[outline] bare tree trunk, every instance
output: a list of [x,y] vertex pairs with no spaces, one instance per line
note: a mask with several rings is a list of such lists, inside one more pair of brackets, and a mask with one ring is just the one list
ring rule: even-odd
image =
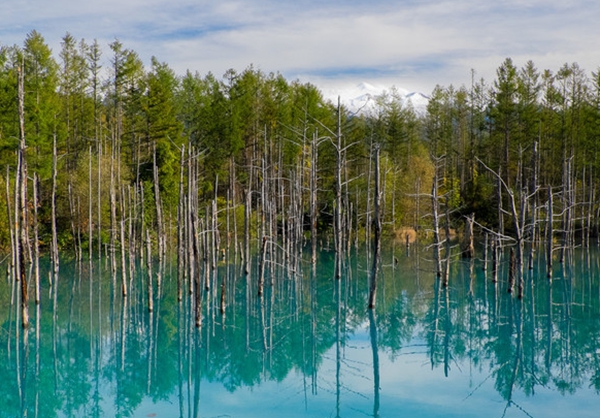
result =
[[336,279],[341,279],[342,259],[343,254],[342,245],[342,163],[343,152],[342,147],[341,120],[341,103],[339,95],[337,110],[338,115],[336,140],[337,142],[336,149],[337,153],[336,174],[336,205],[334,213],[335,213],[335,242],[336,248],[335,275]]
[[59,260],[58,243],[56,219],[57,218],[56,207],[57,174],[58,173],[57,162],[57,136],[54,132],[53,139],[53,153],[52,176],[51,208],[51,227],[52,233],[51,252],[51,256],[53,271],[53,283],[58,279],[59,265]]
[[[211,233],[212,255],[212,263],[211,267],[213,271],[215,280],[217,275],[218,254],[220,246],[220,236],[218,226],[218,214],[217,201],[217,197],[215,194],[215,198],[212,202],[211,213]],[[216,281],[212,283],[216,285]]]
[[[102,254],[102,234],[101,236],[102,228],[102,208],[101,204],[102,200],[102,182],[102,149],[103,149],[101,140],[99,138],[98,155],[97,159],[98,163],[98,175],[97,188],[98,186],[97,195],[97,212],[98,220],[97,218],[98,226],[98,257],[100,261]],[[55,191],[55,180],[53,180],[53,188]],[[55,224],[53,224],[54,228],[55,231]],[[54,204],[54,198],[53,201]]]
[[373,244],[373,261],[371,275],[368,309],[374,309],[376,300],[377,284],[378,269],[381,245],[381,210],[380,171],[380,148],[377,144],[374,149],[375,153],[375,177],[374,200],[374,212],[373,227],[374,231]]
[[[233,210],[233,236],[234,258],[234,263],[237,263],[238,251],[238,232],[236,210],[237,193],[236,186],[237,182],[236,178],[235,161],[232,155],[230,163],[230,195],[231,205],[230,205]],[[230,244],[230,232],[228,227],[228,251]]]
[[147,279],[147,286],[148,308],[148,312],[153,312],[154,308],[153,282],[152,263],[152,248],[149,230],[146,227],[145,232],[146,249]]
[[563,176],[563,209],[562,232],[562,244],[560,250],[560,263],[564,263],[567,252],[572,246],[572,221],[573,203],[572,170],[572,157],[564,161]]
[[377,342],[377,325],[374,310],[369,310],[369,325],[371,348],[372,353],[373,375],[374,396],[373,401],[373,417],[379,418],[380,400],[380,371],[379,352]]
[[[372,190],[372,181],[371,179],[373,171],[372,167],[373,161],[371,157],[369,160],[369,165],[367,171],[367,183],[366,198],[365,221],[365,242],[368,242],[371,236],[372,220],[371,196]],[[369,152],[372,153],[373,149],[373,138],[371,135],[369,147]],[[369,258],[369,251],[367,247],[367,261]]]
[[195,282],[200,272],[196,272],[196,263],[199,257],[197,223],[197,209],[195,205],[196,188],[195,181],[195,163],[193,159],[193,150],[190,146],[188,150],[188,190],[186,208],[186,220],[187,226],[186,230],[187,262],[187,268],[189,283],[189,293],[193,295],[195,288]]
[[225,309],[226,303],[225,305],[226,297],[226,285],[224,282],[221,284],[220,305],[220,312],[223,316],[225,313]]
[[484,245],[483,262],[482,269],[483,271],[487,271],[488,257],[489,235],[487,232],[484,235]]
[[128,229],[129,243],[128,247],[129,259],[129,288],[133,288],[133,283],[136,273],[136,249],[139,244],[140,246],[143,240],[139,234],[137,226],[140,224],[138,209],[139,205],[137,189],[137,184],[134,184],[132,193],[132,186],[128,185],[127,189],[128,211],[129,214],[128,219]]
[[592,169],[590,169],[589,182],[589,196],[587,205],[586,222],[586,234],[585,232],[586,240],[586,246],[589,247],[590,245],[590,241],[592,225],[592,217],[595,195],[595,187],[593,176]]
[[500,260],[500,237],[494,237],[492,243],[492,282],[497,284],[498,278],[498,268]]
[[317,175],[318,153],[317,133],[314,133],[311,145],[311,160],[310,183],[310,211],[311,233],[311,261],[313,265],[316,264],[317,236],[317,218],[318,214],[317,209]]
[[465,225],[465,235],[462,253],[463,258],[467,258],[470,259],[474,257],[475,250],[474,247],[474,238],[473,234],[474,234],[473,228],[474,224],[474,214],[470,214],[472,215],[466,216]]
[[19,238],[15,236],[15,225],[12,221],[13,218],[11,208],[10,177],[10,168],[7,164],[6,183],[6,197],[7,217],[9,228],[11,248],[11,253],[13,256],[10,260],[8,267],[8,271],[10,274],[14,274],[15,265],[15,261],[14,256],[16,253],[16,248],[17,242],[15,241]]
[[505,234],[504,233],[504,217],[503,213],[502,192],[502,181],[500,176],[498,174],[497,183],[497,189],[498,211],[498,230],[501,235]]
[[553,237],[554,233],[553,228],[553,193],[551,187],[548,187],[548,207],[547,234],[547,243],[546,247],[547,254],[546,258],[547,272],[547,277],[550,278],[552,277],[553,260]]
[[433,216],[432,215],[433,227],[433,238],[434,254],[436,269],[436,275],[439,279],[442,275],[441,256],[441,244],[439,226],[439,209],[438,186],[438,172],[437,161],[436,163],[432,187],[431,199]]
[[515,253],[513,249],[511,247],[510,252],[509,264],[508,281],[508,290],[507,288],[508,293],[513,293],[515,280],[516,262]]
[[127,268],[126,245],[125,230],[126,216],[124,192],[124,188],[121,188],[120,209],[121,219],[119,223],[120,229],[121,270],[122,286],[122,295],[126,298],[128,294],[127,277]]
[[[538,228],[537,211],[539,198],[537,194],[534,195],[531,211],[531,224],[530,228],[531,232],[531,247],[529,257],[528,267],[531,271],[534,266],[534,259],[536,248],[538,245],[537,239],[538,235]],[[532,156],[532,172],[531,183],[529,188],[531,191],[535,191],[539,189],[538,182],[538,172],[539,150],[538,152],[539,145],[538,141],[534,141]]]
[[244,225],[245,231],[245,252],[244,256],[245,272],[246,276],[250,274],[250,232],[251,210],[251,190],[249,185],[246,193]]
[[89,261],[91,262],[92,258],[93,248],[93,226],[92,215],[93,211],[92,200],[93,193],[92,178],[92,148],[90,145],[89,150],[89,161],[88,184],[89,189],[88,200],[88,249]]
[[209,237],[208,224],[209,224],[207,216],[209,212],[208,206],[206,207],[205,214],[205,218],[200,220],[200,229],[202,237],[202,246],[203,258],[202,256],[204,266],[203,270],[204,276],[204,288],[207,293],[211,289],[210,282],[210,268],[209,268],[211,257],[209,246]]
[[445,248],[445,259],[443,277],[442,283],[445,288],[449,286],[449,277],[451,257],[450,229],[450,223],[448,195],[446,193],[445,200]]
[[110,226],[110,243],[111,265],[111,274],[115,283],[116,279],[117,263],[116,260],[116,247],[117,219],[116,211],[117,207],[116,192],[115,164],[118,157],[116,150],[117,145],[116,142],[116,138],[113,137],[112,146],[112,156],[110,166],[110,219],[111,217]]
[[264,287],[264,283],[266,263],[267,250],[266,249],[268,240],[266,236],[263,236],[263,239],[261,249],[261,258],[259,274],[258,283],[258,296],[261,297],[263,296]]
[[71,233],[73,241],[73,246],[77,261],[81,260],[80,259],[80,249],[78,245],[77,233],[79,218],[76,208],[73,193],[73,189],[71,181],[69,179],[68,186],[68,198],[70,218]]
[[19,239],[14,256],[17,280],[21,280],[21,295],[22,327],[27,329],[29,325],[28,302],[28,292],[27,277],[25,273],[25,252],[28,246],[28,228],[27,210],[28,206],[27,197],[27,189],[26,185],[27,181],[26,148],[24,102],[24,84],[23,67],[18,67],[18,101],[20,133],[19,140],[17,172],[15,183],[15,232]]
[[34,267],[35,295],[35,302],[38,306],[40,302],[40,272],[39,259],[40,255],[39,246],[39,237],[38,210],[38,206],[39,204],[38,199],[39,179],[36,172],[34,173],[33,182],[33,225],[34,241],[33,245],[34,251],[34,261],[33,259]]
[[165,254],[165,240],[162,204],[160,195],[159,178],[158,168],[156,160],[156,143],[154,143],[153,152],[153,168],[154,188],[154,192],[156,211],[157,232],[158,254],[159,264],[162,266],[164,254]]
[[186,216],[185,211],[184,182],[184,169],[185,145],[183,145],[181,149],[180,158],[180,169],[179,192],[179,196],[177,218],[177,297],[179,302],[181,302],[183,298],[184,263],[185,245],[184,241],[185,221]]
[[202,323],[202,300],[201,281],[200,274],[199,271],[194,277],[189,278],[194,284],[194,302],[195,324],[196,328],[200,328]]

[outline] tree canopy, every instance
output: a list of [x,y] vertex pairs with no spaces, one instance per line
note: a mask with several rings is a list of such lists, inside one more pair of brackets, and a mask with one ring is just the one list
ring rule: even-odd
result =
[[[336,134],[340,133],[343,146],[344,202],[352,203],[352,220],[358,228],[368,228],[371,195],[372,151],[376,145],[381,149],[384,168],[384,228],[391,232],[400,227],[418,227],[427,221],[419,211],[427,211],[427,200],[418,205],[419,194],[430,189],[434,167],[443,158],[440,170],[444,190],[452,193],[448,202],[458,215],[474,213],[481,222],[492,227],[501,222],[489,203],[499,200],[494,176],[483,169],[481,163],[496,170],[509,187],[523,187],[536,172],[537,185],[556,189],[565,185],[566,161],[570,161],[568,173],[577,190],[590,190],[596,185],[600,128],[600,71],[588,74],[575,63],[553,70],[539,70],[531,60],[519,68],[510,57],[499,65],[494,81],[476,80],[474,70],[471,86],[437,86],[431,93],[426,111],[417,113],[393,87],[377,99],[377,111],[356,115],[324,98],[317,86],[250,67],[240,71],[232,69],[221,76],[190,71],[180,76],[154,56],[147,68],[137,54],[115,39],[104,52],[98,42],[89,43],[66,34],[56,55],[39,32],[31,31],[21,46],[0,46],[0,165],[9,182],[13,178],[19,133],[17,97],[17,71],[24,67],[26,157],[29,171],[40,178],[40,207],[49,207],[53,143],[56,138],[58,161],[57,217],[64,245],[74,242],[77,231],[84,235],[89,225],[110,224],[111,206],[107,204],[111,187],[123,212],[128,189],[146,182],[146,199],[154,200],[153,171],[156,164],[161,203],[166,213],[176,217],[183,150],[192,150],[199,157],[196,171],[201,191],[200,202],[217,196],[243,202],[243,190],[259,190],[265,173],[285,180],[277,193],[287,197],[296,182],[308,197],[308,172],[312,163],[318,165],[317,205],[322,219],[328,219],[335,205]],[[49,242],[50,211],[41,209],[42,244]],[[318,138],[318,159],[312,160],[311,140]],[[3,227],[0,243],[8,248],[8,234]],[[158,222],[150,209],[143,222]],[[9,225],[5,209],[0,215],[1,225]],[[82,209],[93,204],[101,207],[97,212]],[[114,172],[114,184],[108,188],[109,172]],[[307,196],[303,212],[309,213]],[[327,230],[327,222],[320,224],[321,231]]]

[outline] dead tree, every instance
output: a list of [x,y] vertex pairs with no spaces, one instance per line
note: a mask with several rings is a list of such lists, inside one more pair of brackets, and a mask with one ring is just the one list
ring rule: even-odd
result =
[[185,209],[184,182],[184,169],[185,145],[181,147],[180,156],[180,169],[179,192],[179,197],[177,213],[177,291],[177,298],[180,303],[183,298],[184,265],[185,249],[184,237],[185,221],[186,216]]
[[149,229],[146,227],[145,232],[146,253],[147,273],[147,287],[148,307],[148,311],[153,313],[154,307],[153,281],[152,264],[152,249],[150,236]]
[[27,210],[28,210],[27,187],[26,141],[25,130],[24,95],[24,78],[22,66],[17,68],[18,78],[18,103],[19,125],[19,144],[17,154],[17,169],[15,183],[15,232],[17,244],[13,255],[15,270],[15,278],[21,282],[21,297],[22,327],[27,329],[29,325],[28,302],[28,288],[25,262],[26,253],[30,254],[28,237],[29,229]]
[[546,248],[547,253],[546,256],[547,276],[550,280],[552,278],[553,258],[553,238],[554,234],[553,225],[553,219],[554,215],[553,208],[553,195],[552,188],[548,186],[547,218],[547,231],[546,236],[547,241]]
[[265,273],[267,258],[266,260],[267,254],[267,248],[268,238],[265,236],[263,236],[262,245],[261,244],[260,263],[258,282],[258,288],[257,295],[262,298],[264,291],[264,285]]
[[501,232],[498,233],[499,237],[511,240],[515,243],[515,269],[516,281],[518,288],[518,297],[521,298],[523,294],[523,271],[524,249],[525,237],[524,232],[527,227],[526,222],[526,216],[528,203],[538,193],[538,188],[529,193],[525,190],[519,190],[518,196],[515,196],[515,192],[511,189],[498,173],[493,170],[486,165],[482,161],[478,159],[479,163],[488,171],[497,178],[498,183],[502,186],[508,196],[509,211],[503,211],[511,217],[513,224],[514,232],[514,236],[509,237]]
[[[53,138],[53,152],[52,175],[51,209],[51,229],[52,233],[51,250],[51,254],[53,277],[52,282],[54,283],[58,280],[59,264],[58,237],[56,219],[57,219],[56,202],[57,178],[58,171],[57,162],[57,136],[55,131]],[[99,241],[99,248],[101,248],[101,244]]]
[[338,97],[338,104],[337,108],[338,118],[335,149],[336,149],[336,187],[335,191],[336,193],[334,217],[334,235],[336,247],[336,254],[335,275],[336,279],[340,279],[341,277],[342,251],[343,247],[342,242],[342,174],[343,154],[345,150],[342,147],[341,120],[341,104],[340,97]]
[[36,172],[34,173],[33,182],[33,232],[34,236],[33,240],[34,260],[33,258],[34,268],[35,294],[35,302],[38,306],[40,302],[40,269],[39,260],[40,256],[39,239],[38,207],[39,205],[38,199],[39,179]]
[[474,245],[474,220],[475,214],[470,215],[465,217],[465,226],[464,241],[462,251],[462,257],[470,259],[474,257],[475,250]]
[[157,234],[158,252],[158,259],[161,266],[163,265],[163,259],[165,254],[166,236],[164,232],[164,224],[162,206],[162,202],[160,192],[159,175],[158,170],[156,148],[156,142],[153,145],[153,169],[154,189],[154,193],[156,213]]
[[6,180],[6,198],[7,216],[9,227],[10,239],[11,247],[11,253],[13,257],[8,265],[7,275],[13,274],[14,270],[14,255],[16,251],[16,239],[19,239],[15,235],[15,231],[14,227],[16,226],[12,221],[13,218],[11,208],[10,175],[10,168],[11,167],[7,166]]
[[373,228],[374,232],[373,239],[373,261],[371,275],[369,299],[368,308],[372,310],[375,306],[377,286],[378,269],[381,246],[381,202],[380,179],[380,149],[379,145],[375,145],[375,179],[374,202],[374,211]]
[[[435,163],[434,177],[432,183],[432,191],[430,196],[432,204],[432,217],[433,239],[433,244],[436,273],[436,277],[440,278],[442,274],[442,258],[441,251],[442,241],[440,237],[440,226],[439,219],[440,221],[439,207],[440,205],[438,192],[439,188],[438,183],[439,182],[438,173],[439,165],[443,158],[441,156]],[[447,235],[445,239],[448,239]]]

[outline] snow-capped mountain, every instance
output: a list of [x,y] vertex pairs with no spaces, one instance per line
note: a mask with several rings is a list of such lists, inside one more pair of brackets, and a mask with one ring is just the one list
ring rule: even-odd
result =
[[378,107],[377,98],[381,98],[385,93],[388,97],[388,100],[392,100],[392,95],[398,96],[403,107],[410,103],[417,114],[424,114],[429,100],[427,96],[419,92],[410,92],[404,89],[362,82],[356,85],[344,86],[337,88],[331,88],[322,90],[325,98],[336,104],[339,96],[342,104],[351,112],[355,114],[373,115],[377,113]]

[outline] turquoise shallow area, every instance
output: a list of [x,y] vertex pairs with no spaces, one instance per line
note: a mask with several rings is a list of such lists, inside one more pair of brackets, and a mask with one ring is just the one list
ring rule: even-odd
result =
[[547,279],[545,259],[536,259],[533,270],[524,270],[522,299],[508,293],[508,256],[500,261],[497,282],[481,260],[465,261],[454,257],[449,266],[449,287],[435,277],[431,249],[414,247],[408,253],[388,245],[382,258],[375,312],[366,309],[371,261],[366,250],[354,250],[344,265],[342,278],[335,280],[333,252],[320,252],[314,269],[307,253],[293,269],[287,260],[272,260],[266,270],[264,296],[257,297],[258,259],[253,262],[252,273],[246,276],[239,264],[221,262],[218,269],[201,273],[210,290],[201,289],[201,327],[196,327],[195,298],[188,280],[183,276],[183,300],[178,303],[176,262],[152,269],[154,311],[149,313],[146,264],[132,264],[133,276],[126,275],[130,291],[126,298],[120,294],[121,272],[112,277],[109,260],[62,261],[58,282],[50,286],[48,266],[42,262],[40,305],[33,303],[33,279],[30,279],[29,329],[21,329],[20,289],[8,280],[0,282],[0,417],[365,417],[536,417],[596,417],[600,398],[600,256],[597,249],[576,249],[563,264],[555,263],[552,280]]

